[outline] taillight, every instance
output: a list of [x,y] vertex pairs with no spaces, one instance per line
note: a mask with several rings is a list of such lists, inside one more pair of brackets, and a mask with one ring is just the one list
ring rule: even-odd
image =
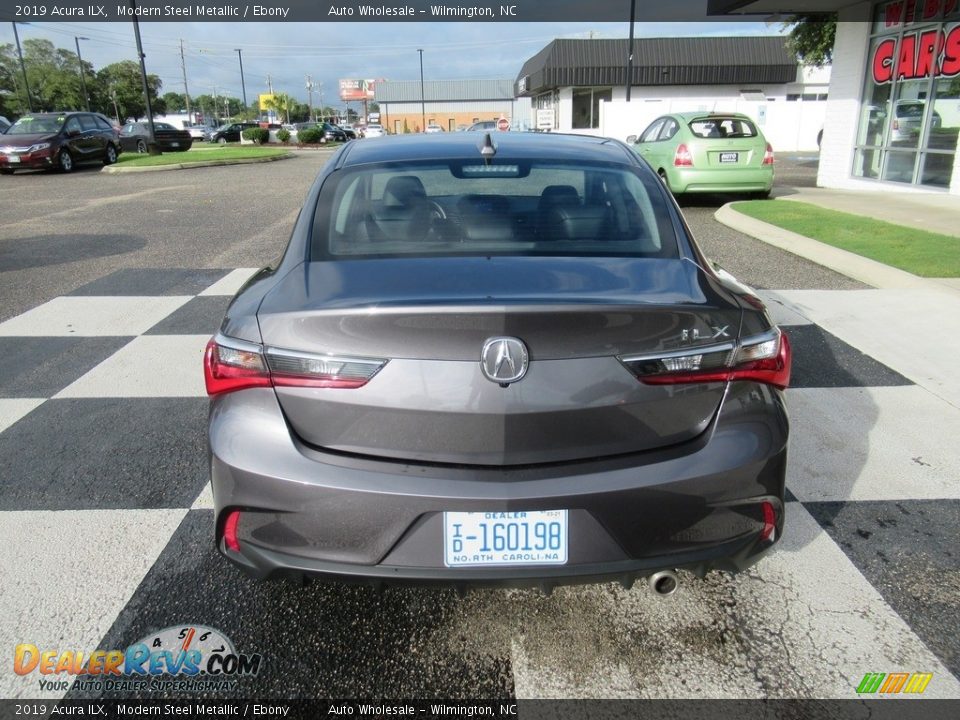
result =
[[238,527],[240,516],[240,509],[233,509],[228,512],[224,521],[223,532],[225,547],[229,550],[236,552],[240,552],[240,546],[238,536]]
[[619,358],[621,362],[645,384],[680,384],[750,380],[785,389],[789,383],[791,364],[791,350],[787,336],[778,328],[773,328],[763,334],[746,339],[737,344],[727,343],[664,353]]
[[771,145],[767,142],[762,163],[764,165],[774,165],[774,153]]
[[209,341],[206,347],[204,362],[204,374],[207,394],[212,396],[218,394],[247,388],[271,386],[270,376],[264,361],[259,345],[231,339],[227,341],[224,337],[218,336]]
[[763,501],[761,505],[763,524],[759,538],[761,542],[774,542],[776,539],[776,515],[774,507],[772,503],[768,501]]
[[692,154],[685,144],[680,144],[676,149],[673,164],[677,167],[692,167],[694,163]]
[[350,358],[318,355],[270,347],[265,350],[261,345],[218,335],[207,344],[204,363],[206,390],[210,396],[255,387],[308,387],[353,389],[365,385],[388,361],[380,359]]

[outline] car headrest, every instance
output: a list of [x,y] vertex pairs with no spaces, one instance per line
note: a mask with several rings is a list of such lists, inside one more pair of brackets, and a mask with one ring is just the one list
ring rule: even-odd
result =
[[386,206],[406,206],[426,197],[425,189],[420,179],[415,176],[394,176],[388,180],[384,189],[383,200]]
[[579,204],[579,195],[574,187],[569,185],[552,185],[544,188],[541,194],[539,204],[540,208],[543,209],[558,205]]

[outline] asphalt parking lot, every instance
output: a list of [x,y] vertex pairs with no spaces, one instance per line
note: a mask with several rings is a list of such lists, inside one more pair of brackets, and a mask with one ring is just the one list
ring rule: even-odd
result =
[[[960,547],[955,430],[960,424],[903,368],[858,349],[846,335],[844,322],[827,323],[829,308],[874,297],[866,286],[726,228],[712,219],[724,196],[683,200],[684,214],[707,254],[760,291],[793,340],[796,367],[788,399],[793,427],[786,532],[776,552],[743,575],[684,576],[677,595],[662,600],[638,585],[629,591],[615,585],[563,588],[549,596],[522,590],[476,590],[462,599],[450,590],[314,585],[255,584],[219,558],[212,545],[211,499],[206,485],[205,412],[200,353],[232,293],[249,273],[281,252],[307,188],[327,156],[301,152],[293,160],[257,165],[126,175],[81,169],[71,175],[38,173],[0,177],[0,432],[0,576],[0,644],[83,650],[122,648],[171,626],[217,628],[242,652],[263,654],[262,672],[208,694],[233,697],[519,697],[851,698],[867,672],[931,672],[928,697],[960,697]],[[0,697],[99,697],[97,690],[41,688],[36,675],[19,677],[6,666],[0,672]],[[814,180],[815,157],[778,157],[778,193]],[[933,415],[947,419],[933,428],[923,420]]]

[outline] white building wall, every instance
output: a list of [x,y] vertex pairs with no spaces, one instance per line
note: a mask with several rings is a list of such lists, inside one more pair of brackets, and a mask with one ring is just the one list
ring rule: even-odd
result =
[[749,101],[742,98],[740,86],[697,86],[658,88],[634,88],[630,104],[625,101],[625,88],[621,93],[614,92],[613,102],[601,103],[600,125],[597,129],[571,131],[586,134],[596,134],[623,140],[630,135],[638,135],[657,117],[666,113],[692,111],[699,112],[737,112],[745,114],[755,121],[776,152],[817,151],[817,134],[823,128],[827,101],[786,101],[787,93],[826,92],[826,86],[817,87],[791,84],[762,89],[768,101]]
[[869,22],[871,3],[863,2],[839,11],[829,95],[826,112],[817,183],[821,187],[852,188],[877,185],[852,178],[852,170],[858,118],[860,114],[861,98],[865,77],[870,26]]

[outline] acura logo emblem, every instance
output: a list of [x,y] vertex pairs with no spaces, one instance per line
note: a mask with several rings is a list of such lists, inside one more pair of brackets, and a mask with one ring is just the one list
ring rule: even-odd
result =
[[525,345],[521,340],[511,337],[495,337],[487,340],[483,347],[481,355],[481,369],[486,378],[505,387],[511,383],[518,381],[524,376],[527,370],[529,359],[528,351]]

